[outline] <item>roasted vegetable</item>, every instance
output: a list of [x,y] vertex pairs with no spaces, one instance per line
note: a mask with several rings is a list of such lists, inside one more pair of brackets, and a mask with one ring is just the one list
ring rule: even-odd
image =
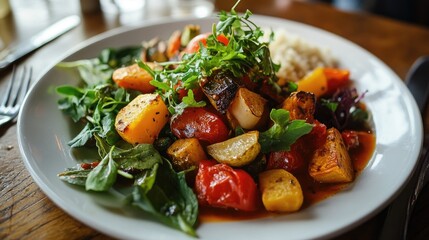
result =
[[196,138],[200,141],[205,144],[211,144],[219,142],[224,141],[228,138],[229,131],[226,125],[220,117],[216,114],[203,107],[197,108],[188,108],[184,109],[183,113],[177,116],[174,116],[170,124],[172,133],[178,138]]
[[300,119],[305,120],[308,122],[312,123],[314,119],[314,114],[316,107],[316,99],[314,93],[309,92],[298,91],[300,92],[293,92],[289,97],[284,100],[282,108],[289,111],[290,117],[291,120]]
[[162,41],[161,42],[158,38],[154,38],[149,41],[146,41],[142,43],[143,47],[142,55],[141,57],[142,61],[147,62],[163,62],[168,61],[167,52],[167,46],[166,42]]
[[212,156],[216,160],[221,163],[227,164],[231,166],[238,167],[246,165],[253,161],[258,155],[260,151],[261,147],[258,141],[259,135],[259,131],[251,131],[225,141],[207,146],[207,150],[208,154]]
[[164,102],[158,94],[141,94],[131,101],[130,103],[120,110],[116,117],[115,123],[115,127],[120,136],[126,141],[132,144],[145,143],[153,143],[157,136],[169,119],[169,112]]
[[193,167],[197,168],[200,161],[207,159],[207,157],[202,146],[196,138],[189,138],[185,139],[178,139],[167,149],[167,153],[171,160],[173,166],[176,171],[181,171],[189,169]]
[[319,97],[327,93],[328,89],[328,86],[327,79],[324,73],[323,68],[319,67],[314,70],[299,81],[298,82],[298,91],[301,91],[310,92],[314,93],[316,97]]
[[239,87],[238,81],[234,77],[232,74],[225,72],[218,71],[204,81],[201,82],[201,87],[205,95],[206,95],[210,102],[215,108],[218,111],[222,114],[226,114],[225,113],[234,97]]
[[195,182],[195,189],[199,203],[203,205],[222,208],[229,208],[246,211],[253,211],[257,209],[259,201],[259,196],[256,184],[250,175],[242,169],[235,169],[225,164],[219,164],[214,161],[203,160],[200,163]]
[[316,97],[320,97],[327,94],[332,94],[339,89],[348,85],[350,81],[349,80],[349,76],[350,74],[348,70],[333,68],[328,68],[318,67],[298,82],[298,91],[305,91],[315,93]]
[[166,53],[165,53],[168,59],[172,59],[179,54],[181,47],[181,37],[182,33],[181,32],[177,30],[178,31],[173,32],[168,41],[167,46]]
[[231,104],[228,110],[231,114],[237,121],[240,126],[245,129],[255,129],[259,124],[263,124],[263,121],[268,119],[268,114],[267,101],[258,94],[251,91],[246,88],[239,88],[236,94],[234,99]]
[[309,164],[309,172],[310,176],[314,179],[319,182],[328,183],[334,183],[351,182],[354,178],[354,171],[350,157],[340,132],[336,128],[331,128],[327,130],[327,135],[325,143],[321,146],[317,148]]
[[260,190],[262,194],[262,201],[264,206],[266,210],[270,211],[279,212],[292,212],[297,211],[301,208],[303,201],[303,193],[299,181],[292,174],[287,171],[283,169],[271,169],[263,172],[259,174],[259,184]]
[[[117,69],[113,72],[112,78],[118,86],[128,89],[137,90],[143,93],[152,93],[155,91],[155,87],[149,83],[153,80],[153,77],[145,70],[139,67],[137,63],[132,65],[128,66]],[[149,63],[145,63],[152,68],[152,69],[156,67],[156,64],[147,62]]]

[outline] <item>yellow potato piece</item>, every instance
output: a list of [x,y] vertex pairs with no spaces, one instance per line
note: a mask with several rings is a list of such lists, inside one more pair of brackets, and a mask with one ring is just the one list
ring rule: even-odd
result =
[[115,127],[120,136],[126,141],[132,144],[147,143],[152,144],[161,130],[168,121],[169,117],[169,112],[164,102],[158,94],[141,94],[134,99],[127,105],[119,111],[115,121]]
[[259,131],[251,131],[238,136],[227,140],[222,142],[217,143],[207,146],[207,151],[209,155],[219,162],[235,167],[240,167],[248,164],[256,158],[260,151],[261,147],[258,141],[259,135]]
[[298,211],[301,207],[304,199],[302,190],[299,182],[292,174],[287,171],[283,169],[271,169],[263,172],[259,174],[259,185],[262,195],[262,201],[264,206],[268,211],[279,212],[291,212]]

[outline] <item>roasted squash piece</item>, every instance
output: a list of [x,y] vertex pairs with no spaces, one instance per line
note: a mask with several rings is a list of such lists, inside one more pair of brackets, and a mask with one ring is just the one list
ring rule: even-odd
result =
[[178,171],[186,170],[192,167],[196,167],[197,168],[200,161],[207,159],[206,155],[203,148],[197,138],[186,138],[184,139],[178,139],[167,149],[167,153],[171,160],[173,167]]
[[[153,80],[152,76],[144,69],[139,67],[137,63],[132,65],[116,69],[113,73],[112,78],[118,86],[128,89],[137,90],[143,93],[154,93],[155,87],[149,83]],[[147,65],[153,69],[157,66],[153,63],[148,62]]]
[[339,131],[335,128],[331,128],[327,130],[327,135],[325,143],[318,148],[315,152],[309,164],[309,173],[312,178],[319,182],[326,183],[344,183],[353,181],[354,177],[354,171],[350,157],[341,135]]
[[239,88],[228,110],[237,121],[240,126],[245,129],[256,129],[254,128],[264,120],[268,118],[265,117],[268,115],[267,106],[267,100],[266,100],[258,94],[251,91],[246,88]]
[[207,153],[219,162],[235,167],[240,167],[248,164],[254,160],[258,155],[260,151],[261,147],[258,141],[259,135],[259,131],[251,131],[225,141],[217,143],[207,146]]
[[141,94],[134,99],[127,105],[118,112],[115,121],[115,127],[120,136],[126,141],[132,144],[147,143],[152,144],[165,124],[168,122],[169,114],[167,107],[161,98],[158,94]]
[[282,108],[289,111],[290,115],[290,119],[293,120],[300,119],[305,120],[308,122],[314,122],[314,114],[316,107],[316,99],[314,94],[310,92],[298,91],[300,92],[293,92],[289,97],[285,99],[283,103]]
[[297,82],[298,87],[298,91],[312,92],[317,97],[319,97],[327,93],[328,89],[328,81],[326,76],[324,72],[324,68],[320,67],[319,67],[314,70],[305,76],[301,80]]
[[289,172],[283,169],[271,169],[263,172],[259,174],[259,184],[260,190],[262,194],[262,202],[267,211],[282,212],[291,212],[298,211],[301,207],[304,199],[302,190],[299,181]]

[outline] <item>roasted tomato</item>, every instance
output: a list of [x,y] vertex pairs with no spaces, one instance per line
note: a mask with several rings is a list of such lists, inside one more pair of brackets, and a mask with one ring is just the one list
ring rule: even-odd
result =
[[346,130],[341,133],[342,137],[347,149],[351,149],[356,148],[359,146],[359,139],[358,132],[350,130]]
[[251,176],[243,170],[239,169],[235,169],[225,164],[221,164],[214,161],[204,160],[200,162],[198,172],[196,177],[195,186],[196,193],[200,204],[208,206],[223,208],[229,208],[246,211],[253,211],[257,209],[259,205],[258,203],[259,196],[256,184]]
[[[194,94],[194,98],[196,101],[200,101],[203,100],[204,96],[204,94],[201,88],[202,87],[198,87],[193,89],[192,90]],[[189,91],[183,88],[178,89],[178,86],[179,88],[181,84],[180,82],[175,85],[176,91],[177,91],[179,100],[182,101],[183,97],[187,96]]]
[[170,124],[172,132],[176,137],[181,138],[196,138],[202,142],[207,144],[211,144],[227,140],[229,132],[227,125],[223,121],[221,117],[205,108],[186,108],[182,114],[174,117]]
[[268,159],[267,164],[267,169],[284,169],[292,173],[305,169],[306,165],[305,161],[303,157],[297,150],[298,148],[296,144],[293,144],[290,151],[281,151],[271,152]]
[[[207,45],[207,38],[213,33],[206,33],[195,36],[192,40],[191,38],[191,40],[186,47],[185,52],[188,53],[194,53],[199,51],[200,47],[200,43],[205,46]],[[217,38],[217,40],[221,43],[225,45],[228,45],[229,41],[224,35],[218,35]]]

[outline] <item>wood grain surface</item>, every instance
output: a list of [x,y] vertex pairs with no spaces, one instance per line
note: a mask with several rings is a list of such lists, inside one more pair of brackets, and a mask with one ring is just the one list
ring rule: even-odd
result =
[[[348,39],[377,56],[396,72],[398,76],[404,79],[410,67],[417,58],[423,55],[429,55],[429,29],[392,20],[365,13],[358,13],[342,12],[324,4],[292,1],[260,0],[243,0],[238,10],[250,9],[254,13],[279,17],[308,24],[328,31]],[[22,161],[19,150],[16,125],[11,124],[5,128],[0,128],[0,239],[109,239],[111,238],[86,226],[68,215],[52,203],[34,182]],[[24,59],[21,64],[31,65],[35,71],[35,80],[45,71],[45,67],[57,61],[63,51],[91,37],[110,29],[122,25],[119,21],[111,20],[99,11],[83,14],[79,12],[78,1],[57,1],[51,2],[61,4],[51,16],[60,16],[62,10],[67,13],[75,11],[82,16],[82,22],[80,26]],[[35,31],[28,21],[23,25],[19,25],[22,21],[16,16],[22,16],[20,9],[28,9],[29,0],[19,0],[14,3],[14,14],[0,20],[0,35],[3,45],[18,40]],[[417,207],[417,212],[412,220],[412,239],[429,239],[429,188],[425,189]],[[377,239],[380,228],[383,223],[385,211],[381,212],[358,227],[336,238],[338,239]],[[216,2],[216,9],[229,10],[235,1],[226,1],[220,0]],[[10,70],[0,72],[0,90],[5,89],[6,81],[10,76]],[[429,125],[429,117],[425,115],[425,126]]]

